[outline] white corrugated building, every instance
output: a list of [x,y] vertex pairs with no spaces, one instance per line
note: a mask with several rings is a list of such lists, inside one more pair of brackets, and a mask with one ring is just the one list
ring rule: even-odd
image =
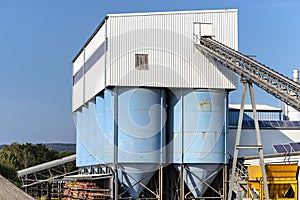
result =
[[[108,86],[143,86],[181,88],[210,88],[234,90],[237,86],[237,76],[228,69],[214,65],[202,54],[193,48],[194,42],[194,35],[212,34],[216,40],[221,42],[236,50],[238,47],[237,10],[233,10],[186,11],[147,13],[108,14],[100,24],[99,26],[73,60],[73,99],[72,110],[75,111]],[[147,55],[148,66],[147,69],[139,69],[136,65],[136,60],[138,55]]]

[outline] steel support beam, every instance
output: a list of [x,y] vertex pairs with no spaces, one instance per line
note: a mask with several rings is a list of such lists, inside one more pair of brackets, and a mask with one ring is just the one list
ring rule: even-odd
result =
[[182,162],[180,165],[180,200],[184,200],[185,198],[184,185],[185,187],[184,183],[185,185],[184,180],[184,165]]
[[[269,196],[268,189],[266,173],[264,162],[262,145],[261,138],[258,121],[256,107],[253,88],[252,83],[244,79],[243,83],[243,87],[241,105],[239,116],[238,127],[236,137],[235,146],[234,151],[232,168],[230,180],[229,185],[228,200],[231,200],[232,198],[233,187],[236,169],[238,155],[239,149],[244,148],[251,148],[258,149],[260,160],[260,164],[262,172],[264,186],[265,192],[265,196],[266,200],[269,200]],[[245,100],[247,89],[247,85],[248,83],[250,94],[250,98],[252,106],[253,111],[253,115],[255,126],[257,145],[251,145],[243,146],[239,145],[240,143],[241,134],[243,118],[244,110]]]
[[[260,133],[258,121],[256,107],[253,88],[251,81],[247,84],[249,85],[249,89],[250,95],[253,111],[254,120],[256,133],[257,145],[262,146],[261,136]],[[269,200],[269,195],[267,181],[265,165],[264,166],[263,148],[258,148],[259,155],[260,159],[260,164],[262,172],[264,188],[265,192],[265,196],[266,200]]]
[[[243,85],[242,95],[240,111],[239,116],[237,132],[236,137],[235,145],[238,145],[240,142],[241,133],[243,117],[245,101],[246,94],[247,88],[247,82],[244,82]],[[234,177],[236,169],[236,165],[238,156],[238,148],[234,148],[234,151],[232,168],[229,185],[228,200],[231,200],[232,198],[233,187],[234,181]]]

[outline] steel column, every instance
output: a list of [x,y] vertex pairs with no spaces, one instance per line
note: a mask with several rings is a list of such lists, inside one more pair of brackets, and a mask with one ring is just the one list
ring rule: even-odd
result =
[[184,190],[184,165],[182,162],[180,165],[180,200],[184,200],[185,199]]
[[118,200],[118,98],[117,91],[112,91],[113,97],[113,111],[114,129],[114,161],[113,165],[114,169],[114,200]]
[[[262,146],[261,138],[258,121],[256,109],[256,107],[253,88],[251,81],[247,84],[249,85],[249,89],[252,106],[253,110],[253,114],[255,126],[257,143],[258,146]],[[263,152],[263,148],[258,148],[259,155],[260,159],[260,164],[262,172],[264,187],[266,200],[269,200],[269,195],[267,182],[266,171],[264,163]]]
[[[239,116],[238,127],[236,136],[236,140],[235,145],[238,145],[240,142],[241,133],[243,117],[245,101],[245,99],[247,88],[247,82],[244,82],[243,85],[242,95],[241,106]],[[238,155],[238,148],[234,148],[233,162],[232,167],[231,175],[230,179],[229,186],[228,200],[231,200],[232,198],[233,185],[235,172],[236,168],[236,166]]]

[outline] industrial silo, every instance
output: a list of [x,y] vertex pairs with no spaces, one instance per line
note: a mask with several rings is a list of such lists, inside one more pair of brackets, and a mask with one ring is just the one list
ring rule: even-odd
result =
[[[108,167],[107,176],[114,178],[114,187],[110,190],[115,194],[115,198],[137,198],[148,181],[152,191],[143,192],[143,196],[162,199],[162,195],[169,191],[172,195],[177,192],[173,183],[174,170],[170,170],[171,178],[167,170],[184,163],[186,176],[185,181],[195,196],[201,196],[206,188],[196,180],[194,174],[201,178],[212,176],[224,160],[224,128],[221,122],[224,118],[227,92],[236,89],[237,83],[237,76],[231,71],[216,63],[194,48],[195,36],[199,37],[203,34],[210,34],[218,41],[236,50],[238,45],[237,36],[237,10],[207,10],[146,13],[108,14],[103,20],[75,57],[73,61],[73,76],[72,111],[78,116],[77,135],[77,166],[86,171],[96,165],[104,165]],[[95,116],[98,127],[90,129],[93,124],[86,125],[88,119],[93,121],[91,111],[89,117],[85,117],[85,109],[95,109]],[[165,167],[165,153],[171,166]],[[216,126],[212,127],[208,125],[212,121],[217,121]],[[173,189],[168,189],[165,183],[169,181]],[[172,91],[172,95],[165,95],[166,91]],[[207,110],[209,104],[212,104],[211,110]],[[153,176],[159,165],[160,170]],[[127,192],[117,193],[123,189]],[[190,182],[196,182],[193,187]],[[167,120],[168,127],[164,126]],[[165,147],[170,151],[166,153]],[[194,103],[204,101],[200,104]]]
[[169,98],[169,104],[168,108],[169,118],[169,137],[171,140],[168,155],[170,163],[174,163],[174,166],[179,173],[180,169],[180,165],[184,165],[184,180],[186,184],[195,197],[202,197],[208,186],[213,180],[217,173],[216,173],[220,167],[225,161],[226,150],[225,147],[225,121],[227,92],[225,90],[177,89],[178,90],[173,90]]
[[[132,198],[138,198],[141,192],[145,188],[141,185],[146,185],[158,168],[161,162],[164,162],[164,157],[161,150],[164,145],[165,130],[164,125],[165,114],[164,103],[164,90],[151,88],[127,88],[115,88],[112,90],[106,90],[104,99],[105,103],[104,110],[105,122],[104,131],[106,139],[105,150],[105,162],[113,167],[114,163],[118,165],[118,172],[120,184],[126,189]],[[117,137],[117,142],[114,138]],[[115,155],[114,151],[117,151]]]
[[104,164],[104,157],[105,143],[106,143],[104,135],[104,124],[105,126],[104,119],[105,119],[104,114],[104,94],[96,96],[95,102],[96,100],[95,111],[96,125],[95,129],[96,132],[93,142],[98,145],[94,145],[95,147],[95,159],[97,160],[97,164],[103,165],[102,166],[103,171],[105,169]]

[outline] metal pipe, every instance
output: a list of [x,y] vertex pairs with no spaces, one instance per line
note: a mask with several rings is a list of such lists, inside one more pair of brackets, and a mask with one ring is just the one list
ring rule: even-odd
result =
[[114,181],[114,192],[115,192],[114,196],[114,200],[118,200],[118,95],[117,90],[115,87],[116,92],[113,92],[113,102],[114,124],[114,165],[114,176],[115,174]]
[[185,196],[184,195],[184,165],[182,162],[180,165],[180,200],[184,200]]
[[158,199],[161,200],[163,200],[163,166],[164,165],[160,164],[159,175],[159,192],[158,196],[159,195]]
[[297,83],[299,83],[299,70],[295,69],[297,70],[293,70],[293,81]]
[[165,150],[163,149],[165,145],[165,131],[166,133],[164,126],[165,128],[165,124],[162,124],[166,122],[165,120],[164,120],[166,116],[164,116],[164,109],[163,111],[165,104],[165,91],[166,90],[162,89],[161,94],[161,127],[160,134],[161,132],[160,151],[160,160],[159,177],[159,195],[158,199],[161,200],[163,200],[162,193],[163,195],[163,163],[165,162],[165,158],[164,155]]
[[227,133],[228,125],[228,92],[226,92],[225,105],[225,110],[224,125],[224,130],[225,128],[224,133],[224,163],[228,162],[227,161],[227,135],[228,131]]
[[[271,158],[284,157],[299,156],[300,154],[300,152],[291,152],[287,153],[283,153],[271,154],[264,155],[264,158]],[[258,158],[260,157],[258,156],[248,156],[243,158],[245,160],[259,159]]]
[[228,168],[228,164],[224,164],[223,173],[223,200],[226,200],[227,198],[227,183],[228,175],[227,177],[228,171],[227,172]]
[[104,60],[105,58],[104,64],[105,62],[104,67],[104,87],[106,87],[107,79],[107,73],[106,75],[107,69],[107,54],[108,44],[107,29],[107,19],[106,17],[104,22],[105,26],[105,53]]
[[180,173],[180,200],[184,200],[184,102],[183,89],[181,89],[181,156]]
[[83,53],[83,58],[84,62],[83,65],[83,93],[82,102],[84,106],[85,104],[85,67],[86,59],[85,52],[86,50],[84,46]]

